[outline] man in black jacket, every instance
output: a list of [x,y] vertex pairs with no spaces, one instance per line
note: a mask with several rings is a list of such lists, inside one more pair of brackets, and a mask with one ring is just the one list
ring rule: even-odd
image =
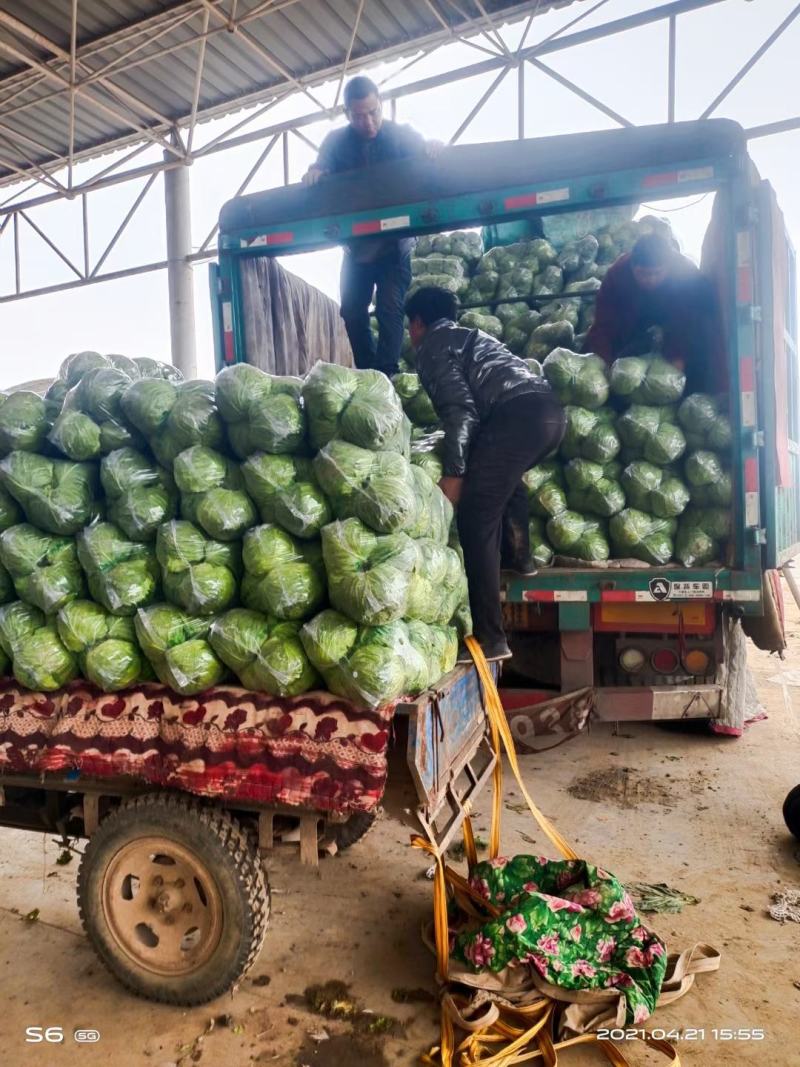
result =
[[[341,276],[341,311],[358,369],[374,368],[391,375],[397,372],[403,334],[403,305],[411,278],[410,254],[414,244],[413,238],[377,236],[363,238],[345,247]],[[348,125],[330,132],[322,142],[317,160],[302,179],[307,184],[314,184],[327,175],[350,171],[389,161],[437,154],[437,142],[428,143],[411,127],[383,119],[378,87],[368,77],[358,76],[349,81],[344,90],[344,102]],[[369,308],[374,293],[378,328],[377,346],[370,327]]]
[[406,303],[410,335],[416,351],[417,371],[444,427],[444,475],[439,486],[457,508],[457,521],[468,580],[474,632],[488,660],[507,659],[510,655],[504,632],[500,596],[500,565],[527,574],[534,568],[529,555],[528,501],[521,475],[557,448],[565,431],[565,412],[545,380],[532,374],[525,363],[487,333],[456,326],[457,303],[452,293],[434,286],[418,289]]

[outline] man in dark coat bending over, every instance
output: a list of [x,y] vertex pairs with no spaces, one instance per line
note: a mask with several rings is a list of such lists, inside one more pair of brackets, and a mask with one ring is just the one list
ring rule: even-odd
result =
[[565,431],[565,413],[545,380],[532,374],[523,360],[512,354],[503,344],[486,333],[456,326],[457,302],[452,293],[434,286],[418,289],[405,304],[411,339],[415,348],[418,374],[444,427],[444,476],[439,485],[457,509],[457,521],[467,574],[474,633],[488,661],[511,657],[503,628],[500,595],[501,550],[503,565],[521,573],[531,573],[535,566],[529,556],[528,501],[521,475],[557,448]]
[[[358,369],[374,368],[391,375],[397,372],[403,334],[403,305],[411,278],[410,258],[414,238],[376,236],[363,238],[345,246],[341,275],[341,311]],[[365,168],[380,163],[437,154],[440,147],[437,141],[428,143],[411,127],[383,119],[378,87],[366,76],[358,76],[349,81],[344,90],[344,104],[348,125],[330,132],[322,142],[317,160],[303,178],[304,183],[311,185],[328,175]],[[369,311],[374,292],[378,329],[377,347],[370,328]]]

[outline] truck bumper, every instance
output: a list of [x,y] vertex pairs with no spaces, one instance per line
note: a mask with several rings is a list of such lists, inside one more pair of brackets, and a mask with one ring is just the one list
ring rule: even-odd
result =
[[642,687],[599,688],[596,692],[594,711],[595,717],[605,721],[637,721],[694,718],[719,718],[722,689],[717,685],[711,685]]

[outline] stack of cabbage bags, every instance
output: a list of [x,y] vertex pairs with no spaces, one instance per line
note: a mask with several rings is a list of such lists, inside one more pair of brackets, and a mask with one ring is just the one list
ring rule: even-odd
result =
[[473,231],[456,231],[451,233],[428,235],[418,238],[411,261],[412,277],[409,295],[419,288],[427,286],[446,288],[461,298],[469,287],[469,276],[483,253],[480,233]]

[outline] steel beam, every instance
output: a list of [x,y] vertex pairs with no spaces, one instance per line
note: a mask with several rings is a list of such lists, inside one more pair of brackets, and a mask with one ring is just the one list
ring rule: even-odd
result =
[[188,165],[166,170],[164,180],[165,200],[168,286],[172,362],[188,379],[196,377],[196,349],[194,307],[191,224],[190,179]]

